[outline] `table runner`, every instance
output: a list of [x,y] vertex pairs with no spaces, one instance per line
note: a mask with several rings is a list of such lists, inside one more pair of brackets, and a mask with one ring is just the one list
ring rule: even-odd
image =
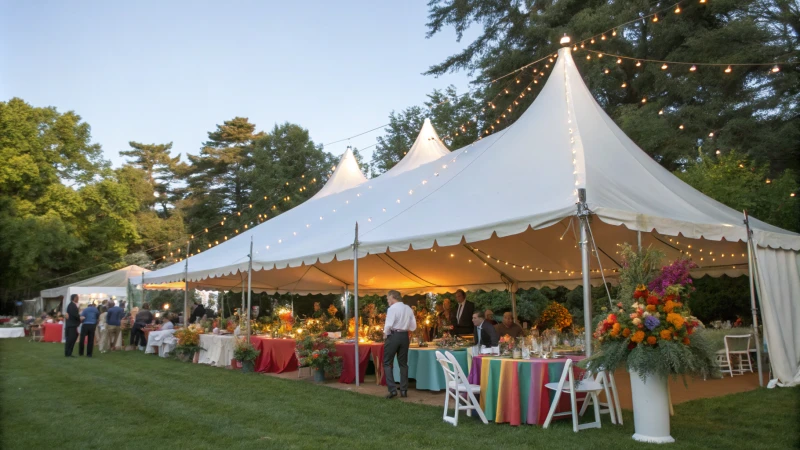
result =
[[[473,356],[472,369],[469,375],[469,383],[481,385],[481,406],[488,420],[517,426],[523,423],[540,425],[544,423],[555,393],[544,386],[550,382],[558,382],[567,358],[518,360],[513,359],[482,356]],[[562,396],[557,411],[569,410],[569,396]],[[575,356],[574,362],[584,357]]]
[[294,339],[276,339],[258,336],[251,336],[251,343],[261,352],[255,362],[255,371],[263,373],[279,373],[295,371],[298,367],[298,361],[296,357],[295,350],[296,344]]

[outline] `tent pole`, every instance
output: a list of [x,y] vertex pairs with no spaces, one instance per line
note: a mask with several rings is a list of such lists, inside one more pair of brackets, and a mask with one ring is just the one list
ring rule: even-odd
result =
[[639,252],[643,251],[642,250],[642,238],[641,231],[637,231],[637,247]]
[[243,277],[242,278],[242,282],[241,293],[242,295],[240,311],[240,318],[245,306],[245,281]]
[[[349,291],[345,285],[344,298],[344,324],[346,325],[348,324],[349,300]],[[346,331],[345,333],[345,339],[346,337]]]
[[518,286],[517,282],[513,282],[510,284],[511,296],[512,312],[514,323],[518,322],[517,312],[516,297],[516,291],[518,290]]
[[188,240],[187,243],[186,257],[184,271],[184,318],[183,322],[185,327],[188,327],[189,323],[189,313],[190,315],[188,294],[189,290],[188,277],[188,265],[191,241],[192,240]]
[[749,217],[747,211],[744,209],[744,220],[747,230],[748,264],[751,301],[751,309],[752,315],[754,336],[757,355],[757,366],[759,382],[759,386],[763,388],[763,374],[761,365],[762,361],[761,348],[758,329],[758,322],[755,289],[754,268],[755,264],[754,257],[755,257],[752,239],[752,232],[749,226]]
[[[354,249],[354,309],[353,313],[354,319],[355,356],[354,360],[355,364],[355,381],[356,387],[360,387],[360,380],[359,361],[360,357],[359,350],[359,329],[358,300],[358,224],[356,221],[355,228],[355,235],[353,247]],[[345,326],[347,329],[347,322],[345,322]]]
[[145,278],[145,272],[142,272],[142,283],[143,297],[142,304],[144,304],[145,303],[147,298],[147,294]]
[[251,303],[252,281],[252,272],[253,250],[253,238],[251,234],[250,250],[249,255],[248,273],[247,294],[247,311],[246,315],[247,325],[246,329],[247,337],[247,342],[250,342],[251,334]]
[[577,206],[578,210],[577,214],[580,221],[580,238],[583,286],[583,296],[585,347],[586,358],[592,356],[592,306],[590,276],[590,261],[588,237],[587,231],[588,227],[589,210],[586,204],[586,190],[582,188],[578,190],[579,200]]

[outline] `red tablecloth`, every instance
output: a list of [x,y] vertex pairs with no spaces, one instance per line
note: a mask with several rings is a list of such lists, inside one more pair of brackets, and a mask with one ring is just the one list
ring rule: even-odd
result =
[[[385,378],[382,373],[383,343],[360,343],[359,346],[359,380],[363,383],[370,356],[372,357],[375,366],[377,382],[385,385]],[[342,357],[342,373],[339,379],[341,383],[351,384],[355,382],[355,343],[336,343],[336,355]]]
[[0,318],[0,324],[3,323],[11,322],[10,321],[11,319],[9,318]]
[[255,362],[255,371],[263,373],[280,373],[294,371],[298,369],[298,362],[295,352],[296,342],[292,339],[276,339],[257,336],[251,336],[251,343],[261,352]]
[[60,343],[62,342],[63,328],[63,324],[53,323],[43,323],[42,328],[44,333],[43,336],[43,342],[51,342]]

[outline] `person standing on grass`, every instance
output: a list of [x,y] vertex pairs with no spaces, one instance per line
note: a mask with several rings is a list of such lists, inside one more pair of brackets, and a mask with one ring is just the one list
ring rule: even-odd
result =
[[66,357],[73,357],[72,353],[76,342],[78,338],[78,328],[81,322],[79,309],[77,305],[79,297],[77,294],[73,294],[70,298],[70,302],[67,308],[67,317],[65,325],[65,339],[66,337],[65,354]]
[[98,320],[97,331],[96,333],[98,346],[101,353],[105,353],[107,350],[106,334],[107,330],[107,303],[103,302],[105,303],[99,307],[100,314]]
[[79,343],[79,357],[84,355],[85,342],[88,337],[86,352],[87,357],[92,357],[95,337],[95,333],[100,313],[96,306],[92,303],[87,306],[80,314],[81,322],[81,327]]
[[384,329],[384,357],[383,364],[389,393],[385,396],[388,400],[397,396],[397,389],[393,374],[393,364],[396,355],[399,364],[401,377],[400,386],[401,397],[407,397],[408,381],[408,370],[409,332],[416,330],[416,322],[414,314],[411,308],[402,302],[400,293],[394,289],[387,293],[388,307]]
[[136,312],[133,326],[131,334],[130,345],[137,347],[141,350],[144,351],[147,342],[143,328],[150,324],[154,321],[154,317],[152,313],[149,309],[149,304],[145,302],[140,310]]
[[121,321],[125,313],[123,308],[119,306],[115,306],[115,302],[111,301],[109,303],[110,308],[107,313],[106,319],[107,329],[105,335],[107,343],[103,347],[106,349],[116,350],[116,345],[120,335],[120,331]]

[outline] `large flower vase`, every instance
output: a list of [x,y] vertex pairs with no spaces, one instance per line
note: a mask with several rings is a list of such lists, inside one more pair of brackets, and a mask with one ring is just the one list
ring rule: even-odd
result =
[[660,375],[648,375],[644,382],[637,372],[630,372],[631,387],[633,404],[635,432],[633,439],[641,442],[658,443],[672,443],[676,441],[670,434],[669,396],[666,378]]

